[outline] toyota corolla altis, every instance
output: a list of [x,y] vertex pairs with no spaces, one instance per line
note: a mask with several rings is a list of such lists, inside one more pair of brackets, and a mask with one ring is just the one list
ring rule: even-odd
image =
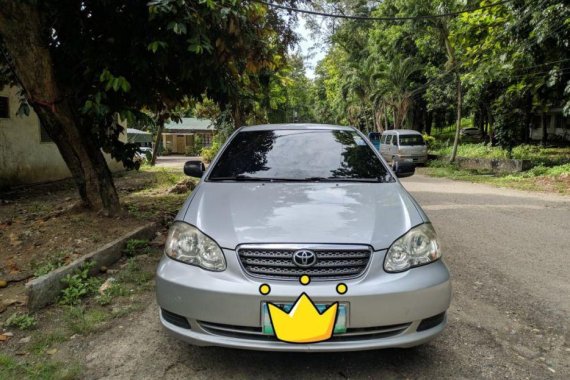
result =
[[[418,204],[396,179],[413,174],[413,164],[396,162],[391,169],[364,136],[354,128],[328,125],[288,124],[243,127],[233,134],[206,171],[202,162],[191,161],[185,164],[185,174],[201,178],[200,182],[180,210],[168,234],[164,255],[157,269],[156,288],[161,322],[170,333],[192,344],[279,351],[342,351],[415,346],[429,341],[443,331],[451,296],[450,279],[433,226]],[[331,336],[316,343],[302,343],[305,338],[293,331],[284,331],[300,343],[289,343],[280,338],[267,307],[273,305],[294,317],[295,305],[301,294],[307,294],[318,313],[306,320],[287,320],[287,314],[279,316],[284,328],[304,327],[314,322],[318,329],[327,322],[318,320],[326,308],[335,304],[336,315]]]

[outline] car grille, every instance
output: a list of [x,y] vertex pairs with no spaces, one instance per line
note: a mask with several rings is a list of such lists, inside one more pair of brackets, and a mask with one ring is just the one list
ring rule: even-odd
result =
[[265,247],[243,246],[237,250],[240,261],[246,273],[256,277],[278,279],[297,279],[303,275],[308,275],[314,280],[339,279],[357,277],[364,272],[369,262],[371,254],[370,248],[365,246],[344,246],[322,247],[315,248],[311,247],[306,248],[315,253],[317,259],[315,264],[311,267],[307,268],[298,267],[293,261],[293,253],[306,247]]
[[[386,338],[398,335],[402,333],[411,326],[411,323],[405,323],[396,325],[359,328],[348,328],[346,333],[338,334],[334,334],[328,342],[343,341],[357,341],[361,340]],[[235,338],[264,341],[278,341],[277,336],[263,334],[261,327],[253,327],[237,326],[198,321],[201,328],[211,334]]]

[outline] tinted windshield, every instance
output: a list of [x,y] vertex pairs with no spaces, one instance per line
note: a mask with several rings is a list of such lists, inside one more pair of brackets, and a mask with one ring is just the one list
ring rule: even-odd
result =
[[425,143],[422,136],[418,135],[400,135],[399,138],[399,142],[400,146],[423,145],[425,145]]
[[225,150],[209,176],[209,180],[296,180],[305,181],[338,180],[376,182],[385,182],[394,181],[374,152],[356,132],[335,130],[275,130],[273,131],[243,131],[236,135]]

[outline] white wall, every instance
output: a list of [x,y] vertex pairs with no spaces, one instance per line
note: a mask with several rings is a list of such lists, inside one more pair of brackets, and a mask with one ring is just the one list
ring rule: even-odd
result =
[[[32,109],[29,116],[17,116],[16,113],[19,107],[19,99],[17,95],[18,89],[6,87],[0,90],[0,96],[9,96],[9,105],[10,119],[0,118],[0,188],[12,185],[36,183],[58,180],[70,177],[70,173],[54,142],[40,142],[40,121]],[[110,167],[114,171],[123,169],[122,163],[114,160],[109,155],[105,155]],[[126,135],[120,139],[126,141]]]

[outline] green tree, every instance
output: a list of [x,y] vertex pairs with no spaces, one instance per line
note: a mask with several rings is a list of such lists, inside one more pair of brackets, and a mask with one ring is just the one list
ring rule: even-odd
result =
[[207,90],[209,96],[223,104],[231,104],[236,124],[241,122],[241,101],[245,87],[251,92],[264,86],[263,74],[275,69],[274,57],[294,40],[291,25],[272,9],[255,2],[230,0],[210,1],[156,0],[149,2],[130,0],[104,1],[40,1],[0,0],[0,37],[5,67],[1,70],[8,81],[21,87],[26,101],[36,112],[49,135],[56,144],[72,174],[84,204],[112,215],[120,210],[119,199],[101,149],[130,166],[135,147],[119,142],[121,120],[133,125],[142,120],[150,122],[148,114],[157,115],[159,123],[177,116],[171,112],[177,110],[191,98],[199,96]]

